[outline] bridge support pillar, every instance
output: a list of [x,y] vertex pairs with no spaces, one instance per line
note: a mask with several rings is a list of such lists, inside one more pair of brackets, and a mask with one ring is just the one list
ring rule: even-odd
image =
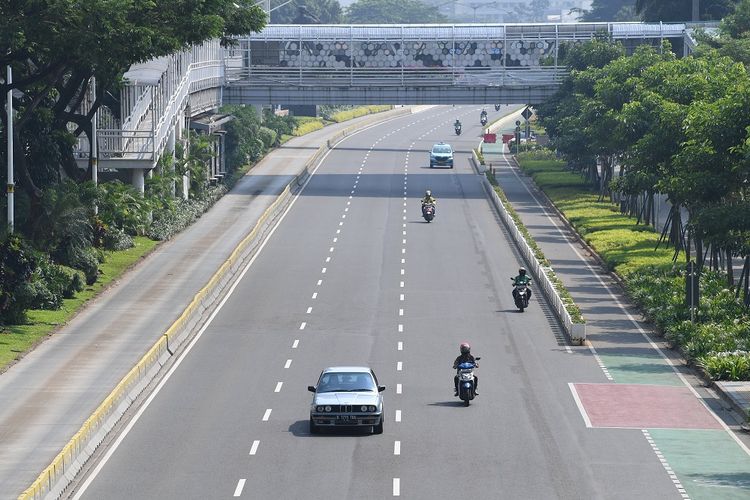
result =
[[132,184],[142,196],[145,192],[145,182],[144,169],[140,168],[132,169]]
[[255,110],[259,117],[261,124],[263,121],[263,105],[261,104],[253,104],[253,106],[255,109]]
[[[169,134],[166,147],[168,152],[172,154],[173,161],[168,167],[168,174],[174,174],[174,161],[176,161],[176,141],[181,135],[180,125],[182,120],[178,118]],[[176,193],[176,187],[174,183],[171,183],[170,193],[173,198]]]

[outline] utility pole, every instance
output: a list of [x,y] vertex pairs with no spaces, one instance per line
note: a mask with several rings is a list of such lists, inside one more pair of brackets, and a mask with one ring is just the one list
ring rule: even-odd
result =
[[699,8],[699,6],[700,0],[692,0],[692,22],[696,22],[700,21]]

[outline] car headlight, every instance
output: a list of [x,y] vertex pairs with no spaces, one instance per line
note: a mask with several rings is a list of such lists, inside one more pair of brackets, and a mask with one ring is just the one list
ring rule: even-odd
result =
[[366,405],[362,405],[360,409],[362,413],[363,412],[367,412],[368,410],[368,406]]
[[331,412],[332,410],[331,406],[325,406],[325,412]]
[[324,407],[322,406],[317,406],[316,409],[317,412],[322,412],[324,411]]
[[368,407],[369,411],[371,412],[375,412],[377,409],[377,407],[372,405]]

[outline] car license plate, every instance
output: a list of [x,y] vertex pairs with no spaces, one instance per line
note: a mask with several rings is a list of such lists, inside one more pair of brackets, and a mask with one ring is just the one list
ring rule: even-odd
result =
[[338,421],[342,423],[355,423],[357,422],[357,418],[355,416],[343,415],[339,415],[337,418]]

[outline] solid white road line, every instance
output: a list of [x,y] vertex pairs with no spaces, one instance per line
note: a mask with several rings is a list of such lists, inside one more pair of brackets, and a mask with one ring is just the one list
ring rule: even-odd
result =
[[[247,479],[240,479],[235,489],[233,497],[237,497],[241,496],[246,480]],[[394,489],[395,487],[395,482],[394,484]]]
[[306,322],[302,322],[299,328],[299,330],[304,330],[306,326]]
[[402,394],[402,383],[401,385],[400,383],[396,385],[396,393],[398,394]]
[[285,364],[284,367],[286,369],[290,368],[290,367],[292,363],[292,359],[287,359]]
[[402,416],[402,411],[400,410],[396,410],[395,413],[395,422],[401,422]]
[[401,448],[401,444],[400,441],[396,440],[394,443],[394,455],[400,455]]
[[254,440],[251,447],[249,454],[250,455],[256,455],[257,451],[260,441],[258,440]]
[[274,391],[275,393],[279,393],[281,390],[283,383],[284,382],[279,381],[276,386]]
[[393,496],[400,496],[400,478],[393,478]]
[[589,417],[581,401],[573,383],[568,383],[570,391],[571,391],[572,395],[587,428],[593,428]]
[[262,421],[268,421],[270,417],[272,411],[273,410],[269,408],[268,410],[267,408],[263,416]]
[[296,349],[298,347],[299,343],[299,339],[295,339],[293,342],[292,347],[294,349]]

